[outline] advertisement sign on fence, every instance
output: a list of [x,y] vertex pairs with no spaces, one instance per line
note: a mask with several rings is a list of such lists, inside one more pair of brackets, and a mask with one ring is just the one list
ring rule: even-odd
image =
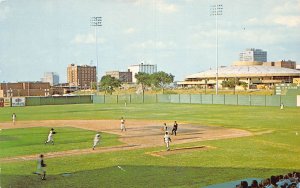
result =
[[13,107],[25,106],[25,97],[13,97],[11,102]]
[[4,107],[10,107],[11,105],[11,99],[9,98],[4,98]]

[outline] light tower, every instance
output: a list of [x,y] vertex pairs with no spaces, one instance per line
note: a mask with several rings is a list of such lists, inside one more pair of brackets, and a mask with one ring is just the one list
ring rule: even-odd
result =
[[91,17],[90,22],[91,26],[95,28],[95,37],[96,55],[96,82],[97,92],[99,91],[98,80],[98,36],[97,38],[98,33],[98,29],[101,25],[102,27],[102,17]]
[[215,16],[216,30],[216,95],[218,95],[218,16],[221,16],[222,14],[223,9],[223,5],[221,4],[214,4],[216,5],[212,5],[210,9],[210,14],[211,16]]

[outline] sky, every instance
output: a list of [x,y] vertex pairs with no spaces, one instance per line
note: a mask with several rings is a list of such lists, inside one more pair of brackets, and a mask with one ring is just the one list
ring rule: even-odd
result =
[[85,0],[0,0],[0,82],[39,81],[43,76],[44,72],[55,72],[59,74],[61,83],[67,81],[67,68],[68,64],[89,65],[97,65],[95,28],[90,25],[90,18],[94,16],[102,16],[102,26],[97,29],[98,52],[98,63],[99,79],[108,71],[116,70],[127,71],[128,66],[141,63],[156,64],[158,70],[173,74],[176,81],[182,80],[188,75],[214,68],[216,64],[216,17],[210,15],[211,6],[215,4],[223,4],[223,10],[222,15],[218,17],[218,66],[228,66],[239,59],[239,53],[248,48],[256,48],[265,50],[268,54],[268,61],[287,60],[293,60],[300,64],[300,0],[253,0],[249,1],[231,0],[221,0],[217,1],[207,0]]

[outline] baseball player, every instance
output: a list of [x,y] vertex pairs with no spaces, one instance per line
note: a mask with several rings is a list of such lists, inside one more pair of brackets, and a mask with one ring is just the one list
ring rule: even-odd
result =
[[121,127],[121,131],[126,131],[125,122],[125,121],[122,116],[120,122],[121,122],[120,129]]
[[168,131],[166,131],[164,137],[164,142],[166,143],[167,151],[171,150],[170,149],[170,145],[171,139],[169,134]]
[[36,174],[43,176],[41,178],[42,180],[46,180],[46,168],[45,170],[46,164],[44,162],[44,157],[42,153],[39,157],[37,165],[37,170]]
[[284,105],[285,104],[281,103],[280,108],[282,111],[284,109]]
[[13,112],[12,117],[13,125],[15,125],[16,119],[16,114],[14,113]]
[[56,133],[52,127],[49,133],[47,141],[45,141],[45,145],[46,144],[51,141],[52,143],[52,145],[54,145],[53,134],[57,134]]
[[164,131],[167,132],[168,130],[168,128],[165,122],[164,125]]
[[93,150],[94,150],[96,146],[100,141],[101,136],[99,132],[95,135],[94,140]]
[[177,128],[178,130],[178,125],[176,121],[175,120],[174,124],[171,135],[173,135],[174,132],[175,135],[176,137]]

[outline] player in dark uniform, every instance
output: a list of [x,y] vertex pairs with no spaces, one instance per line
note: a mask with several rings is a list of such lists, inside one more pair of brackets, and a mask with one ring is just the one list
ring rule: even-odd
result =
[[174,132],[175,135],[176,137],[177,128],[178,130],[178,125],[176,121],[175,120],[173,127],[171,135],[173,135]]

